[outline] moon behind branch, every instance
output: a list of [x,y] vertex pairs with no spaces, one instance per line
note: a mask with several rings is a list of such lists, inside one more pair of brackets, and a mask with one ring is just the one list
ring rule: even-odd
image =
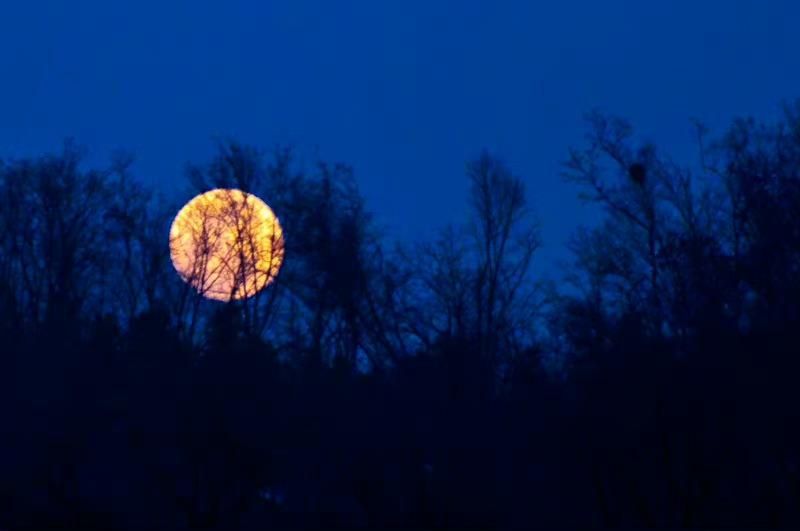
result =
[[196,196],[177,213],[170,230],[170,254],[173,265],[181,278],[206,298],[226,302],[251,297],[275,280],[283,261],[284,251],[283,232],[277,217],[267,204],[254,195],[235,189],[215,189]]

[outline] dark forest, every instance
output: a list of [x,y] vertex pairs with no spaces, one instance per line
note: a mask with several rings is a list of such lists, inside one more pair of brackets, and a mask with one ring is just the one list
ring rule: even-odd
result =
[[[459,225],[418,235],[418,242],[392,242],[381,233],[346,163],[300,160],[290,148],[265,149],[225,140],[211,160],[188,164],[183,197],[167,200],[135,179],[134,156],[118,152],[105,167],[89,168],[83,146],[67,141],[60,153],[0,161],[0,529],[211,530],[304,529],[526,529],[538,527],[800,527],[800,425],[797,412],[800,332],[800,105],[788,105],[775,123],[738,119],[725,131],[711,131],[695,123],[696,158],[678,161],[640,137],[624,119],[597,113],[587,115],[585,137],[563,153],[563,178],[603,215],[599,224],[577,231],[559,281],[544,281],[531,272],[542,243],[533,189],[495,152],[476,153],[465,165],[471,215]],[[186,199],[219,186],[246,190],[266,200],[280,219],[285,235],[285,262],[275,282],[251,298],[225,303],[205,300],[177,275],[170,262],[168,234],[171,220]]]

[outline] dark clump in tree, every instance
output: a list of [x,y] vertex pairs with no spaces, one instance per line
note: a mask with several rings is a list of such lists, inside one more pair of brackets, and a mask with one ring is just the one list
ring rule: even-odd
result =
[[349,165],[323,162],[303,167],[288,148],[265,151],[227,141],[208,164],[189,166],[187,196],[216,187],[238,187],[261,197],[275,209],[286,234],[284,265],[274,284],[252,297],[223,304],[204,300],[170,270],[167,224],[177,210],[136,183],[131,156],[117,155],[107,169],[86,169],[82,150],[69,142],[59,154],[0,162],[0,495],[0,526],[4,529],[304,529],[313,528],[518,529],[534,527],[797,527],[800,523],[800,424],[797,416],[800,321],[800,107],[794,106],[775,125],[740,119],[716,140],[698,126],[699,163],[681,166],[649,144],[639,143],[625,120],[592,113],[586,146],[571,150],[564,174],[605,211],[598,226],[578,230],[572,243],[574,262],[561,286],[546,285],[530,273],[541,240],[525,182],[497,157],[485,151],[467,164],[470,218],[424,241],[390,246],[373,223]]

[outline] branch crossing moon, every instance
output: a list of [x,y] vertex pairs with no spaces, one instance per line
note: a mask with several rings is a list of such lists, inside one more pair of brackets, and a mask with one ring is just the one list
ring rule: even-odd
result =
[[284,253],[283,232],[277,217],[266,203],[254,195],[235,189],[215,189],[194,197],[177,213],[170,230],[170,254],[173,265],[181,278],[206,298],[224,302],[243,299],[253,296],[275,280],[283,261]]

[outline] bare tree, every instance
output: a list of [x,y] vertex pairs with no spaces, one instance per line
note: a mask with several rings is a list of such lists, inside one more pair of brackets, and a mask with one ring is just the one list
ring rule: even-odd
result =
[[[281,227],[269,208],[254,196],[235,189],[215,189],[197,197],[181,210],[173,224],[170,245],[173,261],[184,280],[202,296],[227,302],[240,301],[247,335],[257,334],[253,312],[259,308],[248,301],[276,279],[283,257],[283,237]],[[191,307],[189,331],[191,338],[200,299],[195,299]]]
[[475,280],[477,332],[483,351],[490,356],[501,349],[508,350],[516,349],[521,334],[531,329],[532,317],[531,310],[536,308],[534,283],[529,273],[533,257],[541,242],[537,225],[531,217],[532,213],[526,201],[524,184],[520,178],[512,174],[504,163],[485,152],[478,159],[468,164],[467,173],[471,183],[471,202],[474,214],[472,225],[475,249],[478,257],[477,276]]
[[128,323],[139,314],[153,308],[168,298],[168,254],[164,247],[163,234],[167,229],[171,213],[165,202],[143,187],[131,174],[132,156],[125,154],[116,154],[108,184],[111,194],[111,201],[104,216],[107,239],[113,250],[113,266],[106,275],[107,287],[112,306],[123,322]]
[[82,151],[69,141],[61,153],[36,160],[15,161],[2,168],[0,187],[6,205],[0,214],[0,225],[3,231],[0,258],[3,262],[0,268],[12,290],[7,295],[12,298],[15,311],[20,320],[30,326],[37,326],[43,322],[76,319],[86,307],[105,308],[103,280],[112,252],[105,243],[103,217],[110,204],[111,194],[107,179],[108,172],[93,171],[83,172],[80,167]]
[[485,152],[466,166],[470,187],[471,221],[465,228],[446,228],[434,242],[421,244],[417,251],[422,267],[423,289],[418,295],[418,313],[429,332],[419,336],[459,338],[477,346],[477,351],[494,370],[499,370],[533,342],[536,318],[541,302],[537,282],[531,275],[532,260],[540,244],[539,229],[526,199],[524,183],[501,161]]

